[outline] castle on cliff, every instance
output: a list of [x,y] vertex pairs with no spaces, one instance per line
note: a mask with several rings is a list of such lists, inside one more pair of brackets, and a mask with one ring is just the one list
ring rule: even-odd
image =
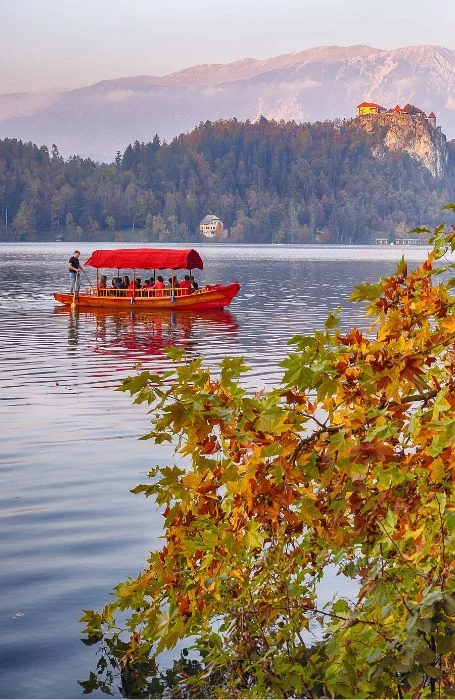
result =
[[439,177],[444,174],[448,160],[448,148],[446,138],[442,131],[440,126],[436,126],[436,117],[433,111],[428,115],[422,110],[410,104],[401,107],[398,105],[388,110],[377,103],[363,102],[357,106],[357,115],[355,120],[360,128],[369,133],[377,133],[377,142],[372,148],[374,155],[379,158],[385,157],[385,149],[406,151],[410,156],[418,161],[428,169],[434,177]]
[[400,107],[398,104],[394,107],[389,109],[385,108],[378,104],[374,103],[363,102],[357,106],[357,116],[373,115],[377,114],[394,116],[399,115],[406,115],[414,120],[424,120],[432,127],[436,128],[436,116],[433,111],[428,115],[420,109],[410,104],[406,104],[404,107]]

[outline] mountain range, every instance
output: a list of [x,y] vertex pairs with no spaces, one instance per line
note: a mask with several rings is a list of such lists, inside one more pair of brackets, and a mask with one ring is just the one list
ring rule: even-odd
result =
[[100,161],[112,161],[117,151],[136,140],[147,142],[157,133],[161,139],[170,140],[182,132],[188,132],[201,122],[232,118],[254,121],[262,115],[269,119],[302,122],[311,122],[355,117],[357,103],[370,100],[386,107],[411,103],[428,113],[433,111],[442,130],[450,139],[455,137],[455,51],[436,45],[415,46],[386,50],[361,45],[348,47],[320,47],[263,60],[248,58],[228,64],[212,64],[195,66],[162,77],[148,76],[126,77],[103,81],[90,86],[68,91],[45,91],[0,95],[0,138],[15,138],[49,146],[56,144],[63,156],[76,154]]

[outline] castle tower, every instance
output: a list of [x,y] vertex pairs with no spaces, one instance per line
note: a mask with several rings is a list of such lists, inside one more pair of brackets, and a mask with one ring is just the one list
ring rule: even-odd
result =
[[428,115],[428,123],[435,128],[436,126],[436,116],[433,111]]

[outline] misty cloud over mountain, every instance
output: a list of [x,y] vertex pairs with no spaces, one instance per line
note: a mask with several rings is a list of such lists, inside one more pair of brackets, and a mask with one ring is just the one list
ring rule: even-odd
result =
[[84,88],[63,92],[24,93],[0,95],[0,138],[11,137],[51,146],[54,142],[65,157],[74,154],[110,161],[132,141],[151,141],[155,133],[169,141],[180,133],[189,131],[202,121],[235,117],[241,120],[254,120],[262,115],[269,119],[303,122],[352,117],[356,115],[356,105],[363,101],[373,101],[387,107],[411,102],[428,113],[434,111],[440,126],[449,139],[455,138],[455,51],[439,46],[415,46],[389,51],[363,46],[347,47],[322,47],[260,61],[250,58],[228,64],[195,66],[163,77],[143,76],[107,80]]

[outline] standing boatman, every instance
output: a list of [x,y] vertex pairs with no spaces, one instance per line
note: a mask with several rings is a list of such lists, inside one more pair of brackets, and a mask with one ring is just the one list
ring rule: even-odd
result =
[[80,290],[81,280],[80,268],[82,267],[79,260],[80,252],[81,251],[75,250],[73,254],[70,258],[68,263],[68,267],[70,272],[70,292],[71,294],[75,291],[78,296]]

